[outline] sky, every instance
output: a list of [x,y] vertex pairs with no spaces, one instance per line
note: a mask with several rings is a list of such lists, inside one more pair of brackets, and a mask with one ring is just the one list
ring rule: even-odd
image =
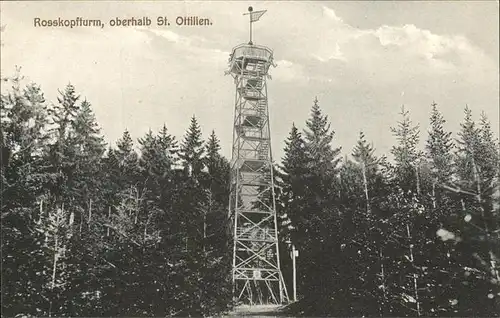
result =
[[[372,141],[378,154],[388,154],[395,141],[389,127],[397,125],[402,105],[409,110],[413,121],[421,126],[421,141],[425,142],[431,103],[435,101],[447,121],[446,129],[458,132],[465,105],[471,107],[475,120],[483,110],[490,120],[495,133],[499,136],[499,1],[459,1],[411,2],[383,1],[257,2],[194,1],[64,2],[3,2],[0,6],[1,40],[1,75],[13,75],[16,65],[22,66],[22,73],[27,79],[40,85],[48,101],[56,102],[58,91],[70,83],[91,103],[102,132],[108,142],[113,145],[126,128],[136,140],[150,130],[157,131],[165,124],[171,133],[181,139],[193,115],[199,120],[205,139],[214,129],[220,140],[223,154],[230,159],[235,88],[232,78],[224,74],[232,47],[248,41],[248,17],[242,15],[251,4],[255,10],[268,10],[253,26],[254,43],[272,47],[277,67],[270,70],[272,77],[268,84],[273,157],[278,161],[293,123],[302,130],[316,96],[322,110],[328,117],[335,132],[333,146],[341,146],[344,155],[350,155],[361,130]],[[62,28],[34,27],[34,19],[73,19],[78,17],[103,20],[104,28]],[[146,27],[110,27],[109,19],[150,17],[153,25]],[[213,23],[209,26],[176,26],[176,16],[206,16]],[[156,26],[156,18],[161,16],[170,19],[171,26]]]

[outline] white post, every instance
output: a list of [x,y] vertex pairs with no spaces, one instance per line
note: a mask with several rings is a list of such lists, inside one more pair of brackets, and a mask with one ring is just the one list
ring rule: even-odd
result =
[[296,256],[298,255],[298,251],[295,250],[295,247],[292,243],[292,255],[293,273],[293,297],[294,301],[297,301],[297,296],[296,289],[297,291],[296,284]]

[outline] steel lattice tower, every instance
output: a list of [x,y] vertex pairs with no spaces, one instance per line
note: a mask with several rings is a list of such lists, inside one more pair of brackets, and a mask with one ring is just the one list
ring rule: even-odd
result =
[[[264,46],[254,45],[250,39],[249,43],[236,46],[230,56],[228,74],[232,75],[236,86],[231,168],[231,191],[229,203],[229,214],[233,239],[233,265],[232,269],[233,295],[237,300],[250,304],[278,304],[288,302],[288,295],[280,268],[274,183],[272,164],[271,143],[267,91],[267,83],[269,67],[274,66],[272,50]],[[250,24],[258,19],[265,11],[253,12],[250,7]],[[257,18],[252,17],[252,14],[259,14]]]

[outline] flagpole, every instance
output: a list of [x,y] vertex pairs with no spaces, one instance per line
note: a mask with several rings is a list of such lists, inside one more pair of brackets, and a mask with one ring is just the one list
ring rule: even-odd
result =
[[249,24],[250,34],[250,38],[249,45],[253,45],[252,40],[252,16],[251,11],[252,13],[253,9],[251,6],[248,8],[249,14],[249,20],[250,26]]
[[253,36],[252,31],[252,22],[255,22],[259,20],[260,18],[267,10],[255,11],[254,13],[253,8],[252,6],[248,7],[248,13],[244,13],[243,15],[249,15],[249,31],[250,39],[248,44],[251,45],[253,45],[253,41],[252,36]]

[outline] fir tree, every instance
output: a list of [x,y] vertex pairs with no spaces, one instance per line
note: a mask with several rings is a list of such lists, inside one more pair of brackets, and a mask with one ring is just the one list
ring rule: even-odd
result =
[[214,199],[221,204],[227,203],[228,197],[228,192],[229,168],[227,160],[220,155],[220,142],[213,130],[206,144],[206,150],[205,165],[207,168],[208,183],[207,187],[210,188],[214,195]]
[[281,170],[277,175],[277,182],[281,188],[279,192],[280,194],[278,201],[281,205],[281,209],[278,214],[280,221],[280,239],[283,241],[291,240],[294,244],[302,244],[298,241],[304,239],[305,232],[304,223],[307,215],[302,207],[305,194],[305,187],[308,170],[308,164],[305,152],[305,145],[301,134],[293,123],[288,139],[285,142],[284,155],[280,169]]
[[230,275],[231,257],[231,251],[228,247],[229,238],[227,232],[227,207],[229,195],[228,181],[229,179],[229,164],[226,159],[221,156],[219,141],[213,130],[206,144],[206,151],[205,164],[207,169],[203,184],[206,191],[205,199],[205,203],[201,210],[203,213],[203,247],[204,265],[202,271],[204,284],[202,292],[203,310],[204,314],[213,314],[222,310],[226,309],[231,297]]
[[375,151],[372,145],[369,145],[366,140],[363,132],[361,132],[356,146],[353,151],[352,155],[355,160],[361,168],[362,178],[366,204],[366,209],[368,213],[370,210],[370,202],[369,185],[369,181],[375,174],[377,172],[378,158],[375,157],[374,152]]
[[[500,291],[500,282],[498,259],[498,237],[495,233],[498,228],[500,219],[493,209],[492,197],[498,160],[490,160],[487,149],[494,149],[494,143],[488,141],[488,126],[483,123],[481,128],[477,128],[472,118],[472,111],[466,106],[465,114],[457,142],[459,146],[457,153],[457,166],[459,179],[455,188],[451,190],[458,194],[463,208],[456,212],[457,226],[461,234],[461,241],[457,249],[457,257],[462,268],[458,270],[463,272],[466,277],[465,283],[461,280],[457,280],[456,291],[459,300],[457,313],[464,315],[472,314],[485,315],[498,315],[499,302],[496,296],[490,297]],[[471,307],[460,300],[463,296],[473,300],[477,306]],[[471,295],[470,284],[476,285],[476,291]]]
[[177,142],[174,136],[170,134],[165,124],[163,126],[157,136],[157,143],[159,147],[163,165],[162,169],[167,169],[169,170],[173,168],[176,163],[177,157]]
[[451,180],[454,171],[453,166],[453,156],[452,151],[454,147],[450,132],[446,132],[443,127],[446,122],[437,107],[437,103],[432,103],[432,113],[431,111],[429,133],[426,146],[427,154],[431,171],[432,183],[432,194],[431,192],[433,207],[437,208],[437,200],[436,185],[448,184]]
[[[327,116],[322,114],[316,98],[311,111],[311,116],[306,122],[307,129],[304,130],[305,135],[304,142],[309,174],[305,180],[306,192],[306,205],[309,205],[311,211],[318,211],[313,214],[306,217],[310,220],[318,220],[324,225],[325,220],[330,217],[330,210],[334,207],[334,203],[338,196],[338,168],[341,158],[339,157],[341,148],[332,148],[331,142],[333,141],[334,131],[330,131],[330,126]],[[309,230],[319,231],[319,228],[309,226]]]
[[198,176],[203,168],[203,157],[205,149],[203,147],[203,143],[201,130],[199,125],[194,115],[191,119],[191,123],[181,145],[179,155],[182,160],[185,171],[188,175]]
[[77,94],[73,85],[68,84],[64,91],[59,91],[58,103],[48,109],[51,120],[51,130],[50,130],[52,142],[48,150],[47,159],[50,163],[49,173],[53,175],[50,186],[51,193],[61,202],[71,195],[68,191],[71,191],[74,180],[74,174],[77,164],[75,160],[75,145],[70,142],[74,134],[73,126],[80,106],[77,102],[80,98]]
[[73,148],[73,159],[76,166],[73,174],[74,182],[71,192],[73,193],[72,197],[82,206],[87,207],[91,199],[94,203],[94,209],[98,210],[97,204],[101,204],[101,199],[98,190],[103,185],[103,180],[98,177],[101,170],[101,160],[105,151],[105,145],[103,137],[100,134],[100,130],[97,124],[89,102],[84,99],[72,123],[73,131],[72,136],[67,141]]
[[391,127],[391,131],[398,141],[398,145],[392,147],[391,152],[393,154],[395,162],[395,176],[400,187],[401,187],[406,191],[415,189],[415,192],[420,196],[420,183],[419,168],[421,153],[417,148],[419,141],[419,126],[417,125],[413,126],[409,116],[409,112],[402,106],[400,114],[402,118],[397,127]]
[[335,132],[330,130],[330,124],[328,120],[328,116],[322,114],[321,110],[318,104],[318,100],[316,98],[312,107],[310,118],[306,121],[305,140],[306,150],[311,159],[311,165],[322,173],[327,174],[334,174],[340,161],[339,155],[342,148],[332,148],[331,143],[332,143]]
[[44,258],[35,239],[36,234],[33,227],[40,214],[39,203],[44,190],[43,186],[49,178],[43,168],[44,164],[42,154],[47,142],[46,126],[47,122],[47,114],[43,93],[37,85],[31,83],[23,88],[22,77],[18,68],[16,75],[5,82],[12,85],[11,89],[2,93],[0,103],[0,131],[2,146],[1,182],[0,186],[2,231],[2,313],[9,316],[13,316],[19,313],[34,314],[41,314],[46,301],[42,297],[46,296],[41,287],[46,281],[41,269],[44,263]]
[[[338,252],[338,242],[339,210],[337,205],[339,188],[337,183],[340,148],[332,148],[334,132],[330,130],[330,126],[327,116],[323,115],[316,99],[311,111],[311,116],[306,122],[307,129],[304,130],[304,150],[307,173],[301,177],[303,189],[303,198],[297,202],[294,208],[302,218],[298,218],[296,238],[294,242],[300,251],[302,257],[298,259],[298,266],[301,270],[298,280],[302,283],[299,287],[302,293],[307,294],[307,301],[311,301],[316,297],[321,306],[326,306],[324,312],[328,311],[329,297],[337,291],[328,290],[327,286],[339,277],[333,273],[339,263],[330,257],[325,257],[325,253],[329,256]],[[318,270],[323,272],[328,269],[328,274],[320,276],[316,274]],[[328,282],[324,280],[328,276]],[[313,314],[321,314],[320,311]]]
[[18,73],[11,79],[12,87],[9,93],[1,95],[0,117],[1,121],[0,131],[2,136],[2,144],[3,148],[1,177],[2,215],[8,214],[18,207],[33,203],[38,195],[43,191],[42,187],[49,177],[43,171],[43,161],[42,154],[47,144],[47,134],[46,130],[47,118],[47,113],[44,96],[39,87],[34,84],[22,88],[22,76]]
[[453,171],[453,167],[451,164],[453,161],[452,151],[454,147],[451,137],[451,132],[446,132],[443,127],[446,122],[437,107],[437,103],[432,103],[432,112],[431,112],[429,133],[426,146],[427,154],[431,164],[432,172],[436,182],[443,183],[449,182]]
[[122,174],[124,174],[129,177],[132,177],[131,173],[135,170],[138,160],[138,156],[133,147],[133,141],[131,137],[129,131],[125,130],[121,139],[116,142],[117,148],[115,152],[115,156],[117,161],[116,164],[120,170]]
[[181,226],[178,228],[181,230],[184,247],[182,258],[185,263],[185,278],[190,287],[183,291],[183,298],[179,302],[184,305],[183,315],[191,314],[200,315],[203,311],[203,304],[201,300],[203,288],[203,281],[201,277],[202,267],[204,263],[203,246],[203,238],[204,220],[203,216],[206,212],[206,203],[207,193],[203,186],[202,182],[203,178],[202,174],[204,167],[204,150],[201,130],[194,115],[191,119],[191,123],[184,137],[179,150],[179,156],[182,161],[184,174],[179,179],[179,196],[175,206],[176,211],[179,215]]

